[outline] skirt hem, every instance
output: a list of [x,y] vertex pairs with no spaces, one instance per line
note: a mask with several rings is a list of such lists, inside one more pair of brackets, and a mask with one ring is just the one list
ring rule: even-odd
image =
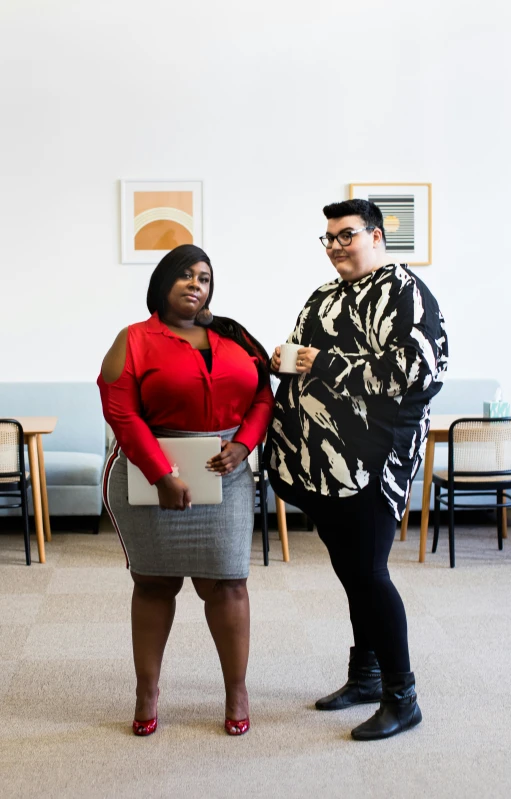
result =
[[228,580],[247,579],[250,573],[236,575],[196,573],[191,574],[189,573],[171,573],[167,572],[163,573],[159,572],[139,572],[130,565],[129,570],[140,576],[161,577],[183,577],[220,580]]

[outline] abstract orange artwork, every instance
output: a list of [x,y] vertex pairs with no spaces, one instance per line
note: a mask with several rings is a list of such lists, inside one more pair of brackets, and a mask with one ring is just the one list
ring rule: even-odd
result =
[[181,244],[202,244],[202,224],[201,182],[180,183],[176,182],[146,182],[122,181],[121,189],[122,211],[122,259],[124,263],[156,263],[168,252]]

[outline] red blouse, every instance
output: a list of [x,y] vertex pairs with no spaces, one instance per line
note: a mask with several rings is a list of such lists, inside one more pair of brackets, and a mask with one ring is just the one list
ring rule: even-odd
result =
[[173,471],[150,428],[159,427],[187,431],[213,432],[240,426],[233,440],[245,444],[250,451],[263,440],[272,415],[273,395],[268,385],[257,391],[258,375],[256,366],[257,360],[232,340],[207,329],[212,355],[212,372],[208,372],[203,356],[189,342],[170,331],[155,312],[147,321],[129,326],[126,359],[122,375],[112,383],[106,383],[100,373],[98,380],[105,419],[109,423],[124,454],[139,467],[151,484]]

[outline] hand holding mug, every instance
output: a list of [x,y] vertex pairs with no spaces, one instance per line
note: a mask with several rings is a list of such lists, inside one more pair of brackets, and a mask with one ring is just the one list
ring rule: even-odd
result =
[[310,372],[314,361],[320,349],[309,347],[304,347],[299,344],[287,343],[275,348],[271,361],[271,370],[277,373],[298,374],[306,374]]
[[281,351],[280,346],[277,346],[274,351],[272,355],[271,362],[271,371],[278,373],[280,369],[281,361],[280,357]]
[[297,373],[302,374],[306,374],[310,373],[312,366],[317,355],[320,351],[319,349],[312,347],[300,347],[297,352],[296,369]]

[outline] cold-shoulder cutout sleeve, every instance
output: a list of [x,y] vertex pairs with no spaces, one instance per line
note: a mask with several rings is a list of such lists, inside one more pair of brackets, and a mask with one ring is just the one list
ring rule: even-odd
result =
[[120,446],[126,457],[140,469],[151,484],[172,471],[171,467],[151,430],[141,415],[142,407],[138,382],[131,353],[129,327],[119,334],[103,362],[102,371],[97,380],[100,391],[105,420],[109,423]]
[[104,381],[107,384],[114,382],[123,374],[126,358],[128,335],[128,326],[120,331],[111,347],[107,353],[102,363],[101,374]]

